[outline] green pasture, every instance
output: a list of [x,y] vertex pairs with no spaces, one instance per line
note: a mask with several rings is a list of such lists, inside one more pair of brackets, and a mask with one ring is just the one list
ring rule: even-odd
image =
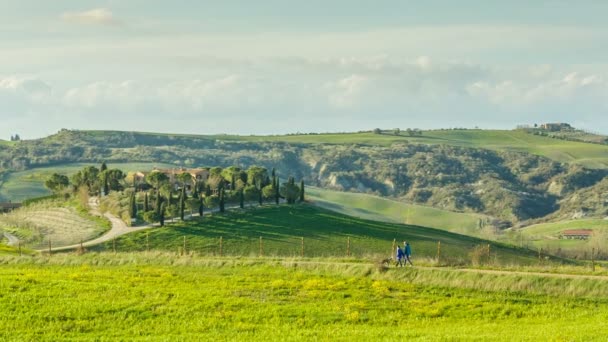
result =
[[[395,135],[389,129],[381,134],[375,134],[370,132],[360,133],[333,133],[311,134],[276,135],[261,136],[257,135],[206,135],[154,133],[136,132],[142,135],[186,137],[201,139],[233,141],[262,142],[283,142],[307,144],[356,144],[390,146],[395,143],[445,144],[464,147],[485,148],[497,150],[525,152],[546,157],[561,162],[580,164],[592,168],[608,168],[608,146],[583,142],[569,141],[535,135],[519,130],[505,130],[458,129],[454,130],[433,130],[423,131],[421,136],[409,136],[406,131],[401,131],[399,135]],[[113,131],[86,131],[90,136],[102,138],[106,134]]]
[[232,140],[259,141],[283,141],[295,143],[363,144],[388,146],[394,143],[401,143],[444,144],[464,147],[483,148],[498,150],[525,152],[546,157],[560,162],[580,164],[592,168],[608,168],[608,146],[588,143],[562,140],[534,135],[519,130],[431,130],[423,132],[422,136],[408,136],[405,132],[401,132],[399,136],[388,133],[378,134],[366,133],[328,134],[274,136],[241,136],[235,137],[227,136],[223,139]]
[[530,341],[602,341],[608,334],[608,295],[602,279],[545,277],[535,275],[466,273],[455,270],[393,269],[381,273],[372,265],[323,262],[304,263],[294,260],[208,259],[122,253],[44,258],[0,257],[0,299],[0,341],[111,340],[213,341],[228,340],[267,341],[302,341],[317,340],[340,341],[451,340]]
[[604,230],[608,230],[608,220],[595,218],[597,219],[583,219],[553,222],[537,224],[526,227],[521,230],[524,235],[531,236],[543,236],[558,237],[562,231],[572,229],[583,229]]
[[[94,165],[91,163],[75,163],[69,164],[30,169],[25,171],[10,173],[4,177],[4,181],[0,186],[0,201],[9,201],[20,202],[26,199],[50,195],[50,191],[44,187],[44,183],[47,178],[54,173],[70,175],[80,170],[84,167]],[[118,168],[126,172],[140,170],[150,170],[155,167],[174,167],[174,165],[158,163],[109,163],[108,168]]]
[[376,196],[358,193],[341,192],[312,187],[307,187],[307,196],[315,205],[347,215],[371,220],[423,226],[436,228],[469,235],[475,235],[479,233],[479,220],[487,219],[487,216],[471,213],[461,213],[448,211],[425,206],[409,204]]
[[[283,205],[231,211],[224,214],[215,214],[185,222],[169,223],[166,227],[131,233],[93,248],[97,251],[112,251],[114,247],[121,252],[153,250],[182,252],[185,238],[186,252],[207,255],[220,255],[220,237],[222,241],[222,255],[243,256],[256,256],[261,253],[266,256],[302,256],[302,238],[304,238],[304,257],[346,257],[349,252],[351,258],[366,258],[370,260],[379,260],[390,256],[394,238],[400,245],[405,240],[410,241],[414,259],[435,259],[437,255],[438,242],[441,242],[441,263],[450,264],[471,264],[471,253],[478,246],[490,244],[491,261],[504,264],[532,264],[537,262],[535,254],[530,251],[498,243],[436,229],[409,225],[366,220],[345,215],[309,205],[291,206]],[[262,237],[262,251],[260,247],[260,237]]]

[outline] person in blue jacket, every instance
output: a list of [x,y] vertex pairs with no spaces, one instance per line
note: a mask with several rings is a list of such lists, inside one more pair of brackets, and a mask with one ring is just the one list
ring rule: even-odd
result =
[[410,242],[404,241],[403,262],[405,267],[405,264],[406,266],[408,261],[410,265],[413,266],[413,265],[410,258],[411,254],[411,247],[409,243]]
[[404,252],[399,245],[398,247],[397,245],[397,249],[396,256],[397,262],[396,266],[401,266],[401,267],[405,266],[404,261]]

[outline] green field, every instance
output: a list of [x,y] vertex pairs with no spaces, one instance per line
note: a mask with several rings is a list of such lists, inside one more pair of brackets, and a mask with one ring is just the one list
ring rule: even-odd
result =
[[557,222],[543,223],[529,226],[523,229],[522,230],[523,234],[529,236],[543,236],[558,237],[563,230],[574,229],[608,230],[608,220],[602,219],[581,219],[577,220],[563,221]]
[[222,138],[227,139],[253,141],[283,141],[297,143],[363,144],[382,145],[390,145],[394,143],[406,142],[428,144],[444,144],[464,147],[483,148],[498,150],[525,152],[546,157],[560,162],[580,164],[592,168],[608,168],[608,146],[588,143],[568,141],[533,135],[523,131],[513,130],[433,130],[423,131],[423,136],[410,137],[403,132],[398,136],[387,134],[359,133],[335,134],[296,135],[282,136],[244,136],[240,137],[228,136]]
[[[136,132],[140,135],[171,137],[186,137],[200,139],[234,141],[265,142],[281,142],[315,144],[319,143],[336,144],[360,144],[389,146],[396,143],[444,144],[464,147],[485,148],[497,150],[525,152],[546,157],[560,162],[577,163],[592,168],[608,168],[608,145],[603,145],[563,140],[553,138],[534,135],[521,130],[493,130],[467,129],[465,130],[433,130],[423,131],[422,136],[409,136],[404,130],[397,136],[386,130],[383,134],[365,133],[336,133],[314,134],[272,135],[267,136],[209,135],[173,134]],[[115,133],[111,131],[84,131],[94,138],[103,139],[106,134]]]
[[376,196],[364,194],[334,191],[313,187],[307,187],[308,197],[315,205],[351,216],[377,221],[409,224],[436,228],[469,235],[476,235],[480,233],[478,220],[487,218],[487,216],[471,213],[459,213],[418,205],[408,204]]
[[[484,261],[500,264],[537,264],[537,258],[534,252],[476,238],[452,233],[442,230],[408,225],[370,221],[344,215],[309,205],[287,206],[283,205],[278,207],[270,206],[262,208],[230,211],[223,215],[217,214],[184,222],[179,222],[160,228],[124,235],[116,240],[116,249],[121,252],[144,251],[148,248],[154,250],[177,252],[183,248],[184,237],[186,241],[186,253],[192,252],[205,255],[219,255],[219,240],[222,236],[222,255],[247,256],[257,256],[260,252],[260,237],[262,237],[263,251],[264,256],[301,256],[302,237],[304,237],[304,257],[346,257],[350,238],[350,257],[355,258],[364,258],[370,260],[378,260],[391,256],[392,243],[394,238],[401,244],[403,240],[411,241],[414,258],[428,262],[437,256],[437,243],[441,241],[441,264],[470,264],[472,260],[470,254],[477,246],[490,244],[491,256]],[[91,249],[98,251],[110,251],[114,248],[112,241]]]
[[428,340],[557,341],[603,341],[608,334],[608,296],[604,278],[567,278],[514,274],[493,274],[462,272],[456,270],[394,269],[380,273],[374,266],[316,261],[305,263],[295,260],[205,259],[144,254],[57,256],[50,258],[0,258],[0,299],[0,341],[108,340],[217,341],[224,340],[285,341],[305,340],[352,341]]
[[[50,194],[49,190],[45,188],[44,182],[48,177],[54,173],[69,175],[75,173],[86,166],[91,166],[91,163],[77,163],[64,165],[36,168],[24,171],[11,173],[5,176],[4,182],[0,182],[0,201],[9,201],[20,202],[26,199],[31,198],[45,196]],[[150,170],[155,167],[163,168],[166,167],[174,167],[174,165],[158,163],[112,163],[107,166],[111,168],[118,168],[126,172],[140,170]]]
[[[575,220],[557,222],[543,223],[530,226],[520,229],[524,239],[528,241],[528,246],[534,248],[542,248],[551,253],[561,252],[568,253],[571,257],[575,256],[579,258],[589,258],[593,248],[600,253],[606,254],[606,244],[605,240],[608,233],[608,220],[600,219],[581,219]],[[585,240],[579,240],[559,239],[561,232],[570,229],[593,229],[593,232],[601,235],[591,241]],[[597,240],[602,238],[604,242]]]

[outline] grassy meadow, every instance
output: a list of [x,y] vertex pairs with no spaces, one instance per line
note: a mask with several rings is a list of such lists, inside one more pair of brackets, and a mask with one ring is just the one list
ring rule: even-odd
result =
[[[68,164],[31,169],[24,171],[11,173],[5,176],[5,179],[0,184],[0,201],[9,201],[20,202],[26,199],[50,195],[51,193],[44,185],[45,180],[54,173],[69,175],[76,173],[86,166],[91,166],[91,163],[74,163]],[[155,167],[174,167],[174,165],[158,163],[112,163],[107,165],[110,168],[118,168],[126,172],[140,170],[150,170]]]
[[603,340],[608,333],[608,295],[604,278],[592,277],[578,278],[462,272],[458,270],[390,269],[382,272],[373,265],[325,262],[303,263],[297,260],[198,258],[141,253],[114,254],[109,253],[44,257],[0,257],[0,341],[113,340],[156,340],[171,341],[232,340],[237,339],[275,341],[315,340],[348,341],[356,340],[379,341],[410,339],[426,340],[575,341]]
[[[605,241],[608,234],[608,220],[596,218],[583,219],[544,223],[532,225],[521,229],[520,233],[529,246],[536,249],[541,248],[549,252],[557,254],[563,253],[569,257],[584,258],[586,259],[591,257],[592,249],[595,249],[595,253],[608,257]],[[595,234],[588,240],[580,240],[558,239],[562,231],[570,229],[592,229]]]
[[562,140],[534,135],[518,130],[490,130],[468,129],[466,130],[435,130],[423,131],[422,136],[409,136],[403,131],[398,135],[391,134],[389,130],[385,134],[363,133],[293,135],[279,136],[218,136],[217,139],[255,141],[282,141],[296,143],[362,144],[389,146],[394,143],[401,143],[444,144],[465,147],[484,148],[500,150],[525,152],[546,157],[560,162],[580,164],[592,168],[608,168],[608,146],[588,143]]
[[436,228],[469,235],[478,235],[480,230],[478,227],[479,220],[487,218],[483,215],[471,213],[461,213],[438,209],[430,207],[405,203],[367,194],[334,191],[313,187],[307,187],[308,199],[312,201],[315,205],[351,216],[366,219],[385,222],[402,223]]
[[[222,256],[256,256],[260,254],[260,236],[264,255],[286,257],[301,256],[304,237],[304,257],[346,257],[350,250],[350,257],[377,260],[391,256],[393,238],[399,243],[407,239],[412,245],[414,259],[434,259],[437,255],[437,244],[441,241],[441,263],[446,264],[469,264],[473,262],[491,262],[499,264],[534,264],[538,262],[536,254],[531,251],[437,229],[409,225],[363,220],[309,205],[281,206],[229,211],[224,214],[215,214],[183,222],[168,223],[166,227],[137,232],[122,236],[115,241],[116,249],[121,252],[126,252],[151,250],[177,252],[183,249],[185,237],[186,252],[207,255],[220,255],[220,236],[222,240]],[[90,248],[95,251],[113,251],[114,241]],[[479,257],[479,246],[486,248],[490,243],[490,257],[484,254]]]

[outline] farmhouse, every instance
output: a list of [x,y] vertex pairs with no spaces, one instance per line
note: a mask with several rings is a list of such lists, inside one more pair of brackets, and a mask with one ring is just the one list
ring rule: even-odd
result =
[[138,171],[129,173],[127,177],[133,184],[138,185],[144,185],[146,176],[153,172],[160,172],[168,176],[169,180],[174,186],[178,186],[177,176],[184,173],[189,173],[194,181],[207,180],[209,176],[209,170],[204,168],[190,169],[183,168],[165,169],[159,169],[155,168],[149,172]]
[[540,128],[551,132],[564,131],[572,130],[572,126],[570,124],[566,123],[545,123],[540,125]]
[[21,207],[23,205],[20,203],[4,202],[0,202],[0,213],[7,213],[12,211]]
[[587,240],[592,235],[593,231],[592,229],[575,229],[573,230],[564,230],[560,236],[561,239],[570,239]]

